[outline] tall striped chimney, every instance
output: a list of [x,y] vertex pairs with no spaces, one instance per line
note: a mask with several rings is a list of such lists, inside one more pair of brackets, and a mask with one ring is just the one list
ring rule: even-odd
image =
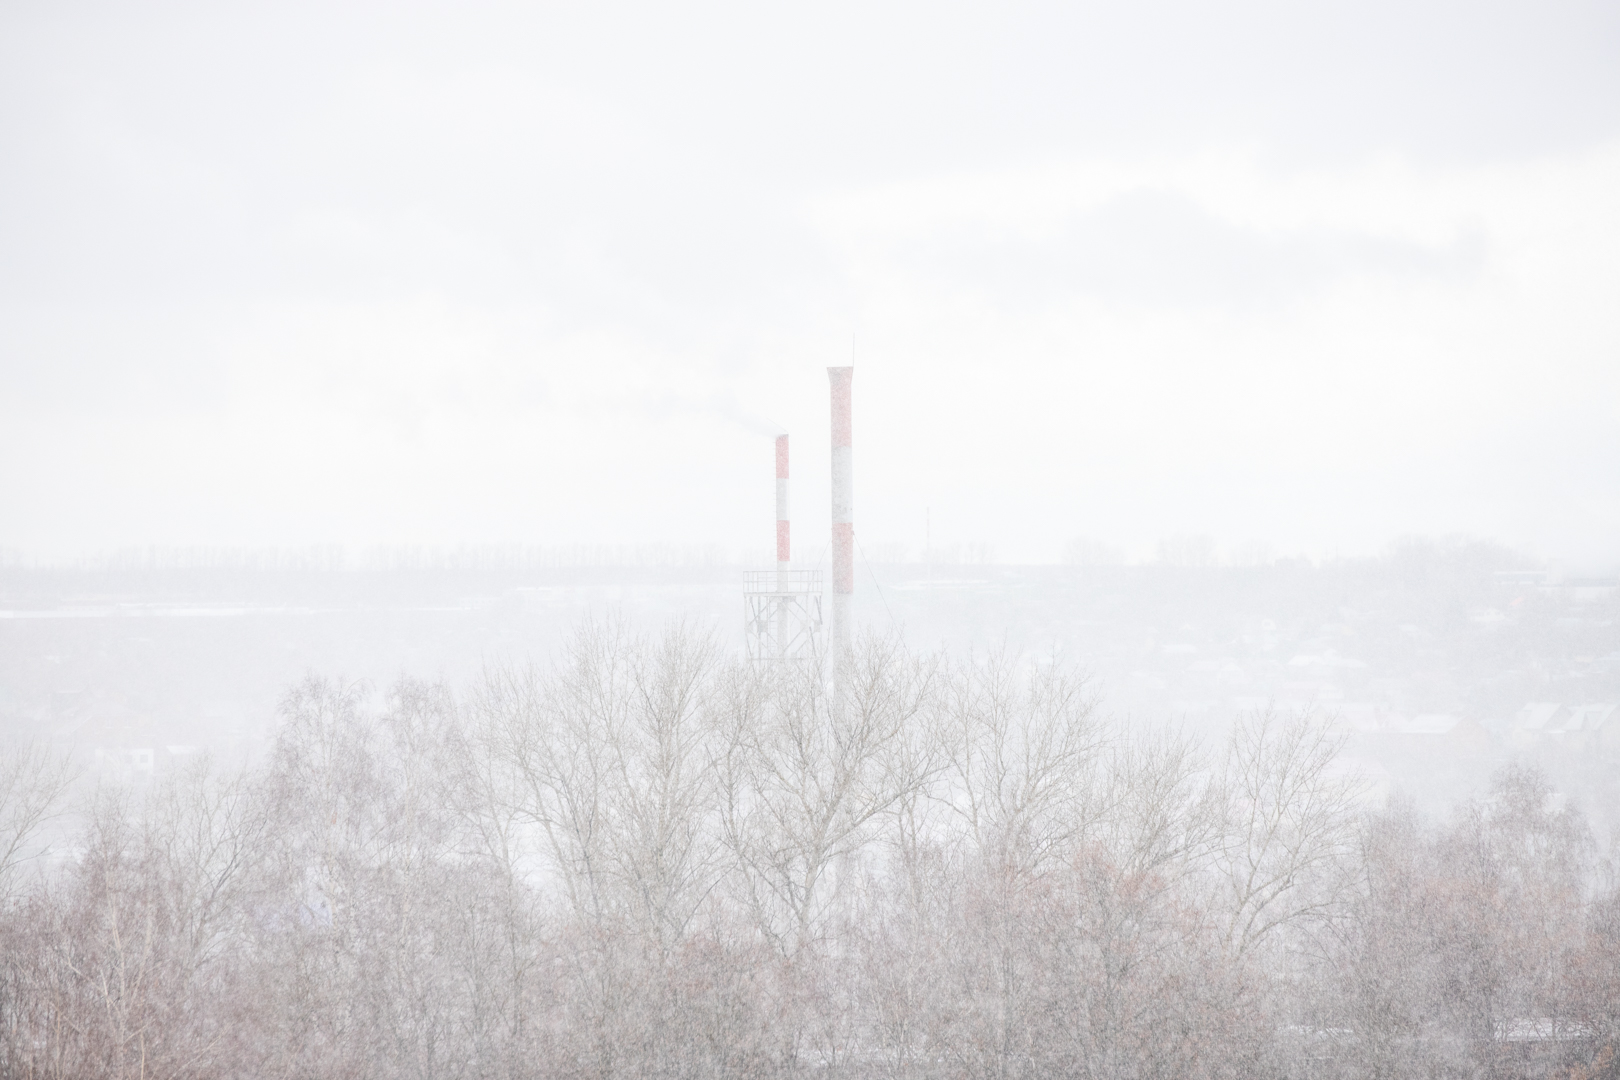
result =
[[831,531],[833,586],[833,618],[832,637],[835,671],[842,671],[850,656],[852,627],[851,599],[854,589],[854,560],[851,387],[854,367],[829,367],[828,371],[831,387]]

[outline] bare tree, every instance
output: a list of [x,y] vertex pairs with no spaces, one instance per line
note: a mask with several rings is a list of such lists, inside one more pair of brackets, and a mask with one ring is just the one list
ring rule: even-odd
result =
[[1348,888],[1348,860],[1355,847],[1359,787],[1354,780],[1335,775],[1332,767],[1343,742],[1309,713],[1284,718],[1269,708],[1242,719],[1235,727],[1228,748],[1223,779],[1227,804],[1227,837],[1219,867],[1219,888],[1226,913],[1224,936],[1229,951],[1240,957],[1282,928],[1333,912]]
[[1038,871],[1047,861],[1078,840],[1102,813],[1101,753],[1104,739],[1082,679],[1056,662],[1025,666],[1015,657],[1002,652],[965,665],[944,682],[941,707],[949,777],[942,793],[959,815],[974,851],[981,857],[1003,865],[1014,875]]
[[[1020,755],[990,754],[978,771],[958,770],[953,782],[976,790],[967,805],[1019,808],[1020,829],[991,831],[992,844],[970,847],[947,885],[953,898],[940,981],[958,989],[931,1024],[920,1024],[939,1056],[969,1076],[1038,1076],[1197,1075],[1206,1062],[1259,1043],[1240,1022],[1249,1006],[1239,967],[1224,956],[1194,887],[1198,873],[1222,847],[1220,796],[1192,742],[1164,734],[1108,746],[1086,710],[1070,713],[1067,739],[1060,719],[1038,704],[1053,699],[1048,687],[1074,685],[1072,677],[1036,673],[1031,691],[999,692],[1000,702],[984,710],[1014,720],[983,722],[986,746],[993,750],[1010,742],[1002,733],[1029,725],[1046,738],[1016,741]],[[1032,790],[1061,814],[1029,812],[1039,798],[1006,799],[1002,792]],[[1008,782],[1010,776],[1051,777],[1050,787]],[[1010,846],[1000,839],[1009,834],[1026,838]]]
[[817,942],[837,892],[837,866],[861,852],[884,816],[926,780],[930,762],[910,752],[904,736],[924,711],[933,682],[934,666],[905,656],[897,641],[867,641],[847,666],[852,683],[844,697],[846,708],[835,708],[819,667],[784,668],[769,674],[764,692],[737,693],[729,720],[723,791],[724,834],[743,872],[744,893],[760,927],[784,955],[790,957]]
[[723,834],[736,866],[733,894],[777,959],[773,1011],[782,1018],[778,1028],[779,1058],[792,1068],[814,1060],[820,1068],[845,1068],[856,1041],[853,953],[841,948],[863,882],[869,879],[874,843],[896,819],[895,811],[927,778],[933,759],[911,736],[929,702],[936,664],[907,656],[896,640],[865,640],[839,670],[844,683],[832,694],[819,665],[783,666],[756,672],[734,672],[727,693],[721,804]]
[[1356,1034],[1340,1048],[1352,1063],[1377,1076],[1421,1076],[1446,1073],[1537,1075],[1568,1068],[1590,1072],[1601,1053],[1605,1023],[1588,1005],[1602,999],[1601,982],[1587,982],[1585,959],[1605,951],[1600,907],[1589,900],[1592,845],[1584,820],[1573,808],[1555,806],[1547,780],[1537,772],[1511,766],[1495,775],[1488,799],[1465,804],[1449,827],[1430,827],[1402,803],[1370,817],[1363,833],[1358,892],[1340,926],[1340,946],[1319,986],[1324,999],[1314,1010],[1315,1024]]
[[720,826],[719,786],[726,731],[713,700],[724,679],[712,640],[677,626],[652,642],[615,623],[588,624],[573,640],[552,673],[492,672],[475,701],[484,741],[503,764],[498,786],[516,814],[509,826],[538,839],[553,881],[559,886],[570,916],[568,959],[580,1029],[595,1032],[573,1050],[582,1067],[598,1075],[651,1069],[649,1062],[713,1058],[700,1044],[716,1019],[693,1002],[725,991],[694,971],[716,971],[708,950],[692,936],[695,921],[714,904],[714,888],[731,864]]
[[303,1072],[385,1069],[419,1077],[464,1075],[476,1060],[498,1057],[498,1030],[482,1020],[508,1010],[501,920],[511,907],[500,900],[507,881],[479,851],[458,794],[470,770],[455,704],[444,687],[405,681],[394,688],[383,711],[373,708],[361,689],[310,679],[287,697],[284,725],[265,785],[278,824],[276,865],[259,943],[272,1015],[273,1068]]
[[246,976],[245,924],[253,907],[249,893],[252,863],[261,858],[266,819],[251,801],[245,776],[215,776],[203,759],[144,792],[104,788],[88,811],[80,855],[65,875],[32,896],[34,945],[25,997],[29,1006],[11,1049],[25,1064],[17,1072],[97,1076],[214,1076],[252,1061],[251,1021],[243,1007]]
[[58,813],[68,790],[77,776],[68,755],[37,743],[0,745],[0,907],[10,898],[18,865],[35,854],[31,847],[41,828]]
[[490,1063],[485,1075],[514,1076],[527,1074],[530,1063],[548,1050],[543,1044],[546,1028],[541,1019],[548,987],[543,977],[547,950],[544,933],[547,921],[540,890],[535,885],[540,872],[523,766],[532,752],[533,718],[539,713],[541,694],[533,668],[489,669],[470,694],[464,710],[466,745],[456,795],[469,846],[487,864],[494,879],[490,899],[494,934],[488,943],[490,962],[483,987],[484,1006],[476,1017],[479,1060]]
[[[1047,872],[1072,853],[1096,823],[1101,810],[1103,737],[1082,680],[1057,662],[1028,664],[1004,651],[960,665],[942,677],[935,705],[944,769],[929,793],[952,813],[935,837],[951,880],[934,882],[935,899],[920,887],[910,890],[918,914],[909,956],[911,963],[934,954],[916,932],[944,939],[945,954],[937,957],[943,975],[969,992],[953,1001],[952,1035],[942,1041],[969,1070],[1001,1075],[1033,1061],[1040,982],[1051,966],[1045,948],[1056,941],[1043,920],[1055,915]],[[915,1057],[923,1048],[895,1042],[898,1049]],[[949,897],[949,908],[937,911],[937,898]],[[928,1025],[912,1024],[919,1035]]]

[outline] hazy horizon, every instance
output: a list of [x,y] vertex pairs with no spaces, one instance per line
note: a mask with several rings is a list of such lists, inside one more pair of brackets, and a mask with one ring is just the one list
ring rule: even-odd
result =
[[[763,545],[582,543],[554,545],[521,542],[477,544],[319,544],[264,546],[134,544],[119,547],[43,553],[0,547],[0,570],[83,571],[155,569],[168,570],[325,571],[591,569],[611,570],[762,567],[776,566],[774,550]],[[1233,569],[1294,565],[1324,568],[1343,563],[1383,562],[1415,551],[1444,558],[1489,552],[1504,571],[1543,572],[1551,583],[1565,578],[1612,577],[1618,565],[1614,559],[1572,560],[1544,557],[1534,550],[1465,534],[1442,536],[1403,535],[1367,552],[1280,551],[1258,540],[1223,545],[1206,533],[1162,536],[1154,546],[1128,550],[1091,537],[1072,537],[1053,558],[1009,560],[989,544],[941,543],[930,547],[893,542],[859,546],[858,565],[924,568],[1019,567]],[[824,538],[800,539],[792,566],[825,569],[830,555]]]

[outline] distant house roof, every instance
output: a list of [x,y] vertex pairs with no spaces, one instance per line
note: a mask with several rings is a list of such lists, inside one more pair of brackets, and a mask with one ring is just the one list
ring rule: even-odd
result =
[[1591,732],[1599,730],[1615,716],[1618,706],[1613,703],[1594,703],[1570,707],[1557,730],[1568,732],[1582,731]]
[[1331,649],[1319,654],[1302,654],[1292,657],[1288,662],[1290,666],[1297,667],[1319,666],[1333,668],[1361,669],[1367,667],[1366,662],[1353,658],[1340,656]]
[[1455,730],[1462,718],[1449,714],[1430,713],[1417,715],[1406,721],[1399,729],[1402,733],[1417,735],[1446,735]]
[[1536,732],[1559,729],[1568,716],[1568,710],[1560,703],[1527,703],[1514,717],[1513,727],[1520,730]]

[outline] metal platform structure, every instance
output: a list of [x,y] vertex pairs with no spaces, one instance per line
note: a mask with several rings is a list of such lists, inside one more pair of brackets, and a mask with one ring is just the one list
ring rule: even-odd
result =
[[815,657],[822,626],[823,587],[820,572],[816,570],[778,570],[744,571],[745,638],[748,658],[755,663],[802,661]]

